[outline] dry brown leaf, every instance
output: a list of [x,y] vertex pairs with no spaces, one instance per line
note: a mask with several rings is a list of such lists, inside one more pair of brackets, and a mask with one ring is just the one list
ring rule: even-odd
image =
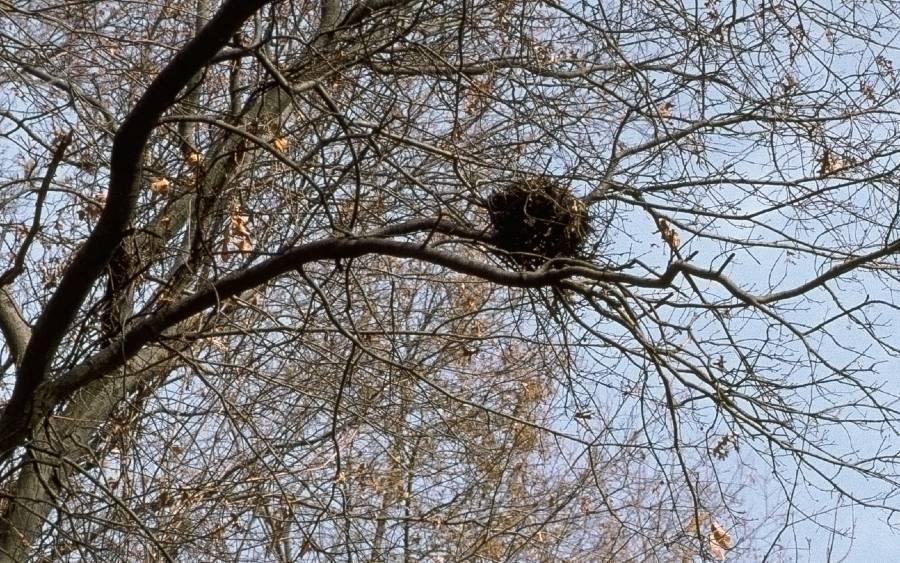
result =
[[875,103],[877,102],[877,97],[875,92],[875,88],[869,83],[863,82],[860,87],[863,97],[870,102]]
[[285,137],[278,137],[272,140],[272,146],[278,151],[284,153],[287,149],[289,145],[289,140]]
[[493,81],[489,78],[484,79],[474,79],[471,83],[466,96],[464,108],[467,113],[475,113],[481,110],[485,105],[488,97],[491,93],[493,89]]
[[229,236],[226,237],[225,244],[226,252],[229,248],[233,248],[240,252],[250,252],[253,248],[252,235],[248,228],[249,220],[249,216],[241,213],[238,208],[233,208],[230,215],[230,223]]
[[249,217],[245,215],[236,214],[232,214],[230,218],[231,224],[231,229],[234,234],[242,236],[249,237],[250,233],[247,228],[247,224]]
[[188,153],[186,157],[186,161],[189,165],[193,166],[197,166],[202,163],[202,157],[197,151],[193,151]]
[[91,200],[85,202],[83,209],[79,211],[79,217],[82,219],[97,219],[101,214],[106,202],[106,196],[105,192],[96,193]]
[[150,183],[150,189],[152,192],[164,195],[168,193],[168,190],[170,185],[170,181],[165,178],[158,178]]
[[678,233],[671,229],[668,234],[669,235],[666,239],[666,241],[673,250],[679,247],[681,243]]
[[817,160],[819,164],[819,173],[824,176],[834,173],[846,166],[846,162],[839,156],[835,154],[829,149],[826,147],[821,156]]
[[723,460],[727,458],[732,450],[733,449],[737,449],[737,436],[733,433],[728,433],[721,437],[711,450],[712,455],[718,459]]
[[666,119],[670,118],[673,114],[674,106],[672,102],[667,102],[660,105],[657,108],[658,113],[661,118]]
[[[709,531],[706,535],[707,549],[710,556],[719,561],[723,561],[726,559],[727,551],[733,547],[733,541],[730,535],[708,512],[700,512],[692,517],[685,529],[688,534],[695,534],[702,531],[706,524],[709,523]],[[690,561],[692,558],[689,553],[684,556],[683,561]]]
[[799,84],[796,78],[791,74],[787,74],[784,78],[781,84],[782,89],[786,92],[790,92],[794,90]]
[[685,529],[687,533],[691,534],[695,534],[700,528],[709,518],[709,513],[701,511],[698,514],[691,517]]
[[711,529],[708,535],[708,547],[711,555],[719,561],[725,561],[727,550],[731,549],[733,545],[732,538],[722,526],[717,521],[712,520],[711,525]]
[[679,235],[664,218],[659,218],[657,222],[658,228],[664,242],[666,242],[673,251],[679,247],[681,243]]

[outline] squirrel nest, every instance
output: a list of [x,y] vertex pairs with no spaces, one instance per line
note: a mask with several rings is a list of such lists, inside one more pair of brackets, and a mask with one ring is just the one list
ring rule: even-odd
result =
[[584,205],[569,188],[548,177],[537,176],[510,182],[492,193],[486,202],[494,230],[494,245],[508,253],[505,257],[515,266],[530,270],[535,268],[552,258],[579,258],[590,230],[587,211]]

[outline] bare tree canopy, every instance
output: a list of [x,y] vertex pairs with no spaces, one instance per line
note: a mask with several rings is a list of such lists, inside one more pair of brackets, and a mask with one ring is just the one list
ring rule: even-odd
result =
[[160,0],[156,2],[0,1],[0,333],[0,561],[599,562],[794,561],[802,548],[792,530],[811,524],[831,533],[840,507],[861,507],[887,520],[900,508],[897,384],[889,379],[900,355],[896,291],[900,290],[900,76],[893,65],[900,4],[892,0],[797,2],[607,0]]

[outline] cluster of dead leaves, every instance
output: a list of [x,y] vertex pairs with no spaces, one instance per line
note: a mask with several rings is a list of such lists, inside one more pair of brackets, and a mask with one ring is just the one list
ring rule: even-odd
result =
[[866,82],[862,82],[860,86],[860,90],[864,98],[869,102],[874,104],[878,102],[878,99],[875,88],[872,84]]
[[233,206],[229,218],[229,231],[224,242],[225,252],[238,252],[243,253],[250,252],[253,248],[253,244],[252,235],[249,229],[249,216],[243,213],[241,209]]
[[817,159],[819,166],[818,172],[822,176],[827,176],[853,167],[857,165],[857,161],[851,157],[843,157],[837,154],[826,146]]
[[681,243],[679,235],[664,218],[657,218],[657,225],[662,238],[673,251],[677,250]]
[[163,196],[168,195],[169,190],[171,183],[167,178],[163,177],[159,177],[151,181],[149,187],[152,192]]
[[875,56],[875,62],[877,67],[883,76],[888,76],[893,77],[895,71],[894,67],[893,62],[882,55]]
[[732,450],[739,450],[738,444],[737,435],[733,433],[728,433],[720,438],[718,442],[714,446],[711,451],[713,456],[721,460],[726,459]]
[[657,112],[660,118],[665,119],[671,118],[673,114],[674,108],[674,104],[671,102],[666,102],[657,106]]
[[187,164],[193,167],[201,166],[203,160],[201,155],[195,151],[189,151],[185,157]]
[[91,197],[83,201],[83,204],[81,208],[78,212],[79,219],[84,220],[95,220],[99,218],[106,203],[106,192],[98,192]]
[[493,79],[489,77],[482,79],[473,79],[467,91],[464,103],[464,109],[466,113],[473,114],[479,113],[486,105],[494,88]]
[[[692,516],[686,528],[687,533],[693,535],[700,533],[705,539],[705,546],[709,556],[718,561],[723,561],[726,559],[727,551],[733,548],[733,540],[729,533],[707,512],[700,512]],[[682,563],[690,563],[694,554],[690,553],[685,553],[682,557]]]
[[[160,176],[151,179],[149,186],[150,191],[161,196],[168,196],[172,185],[171,180],[164,176]],[[191,150],[184,155],[184,160],[192,169],[196,169],[202,165],[203,159],[202,155],[195,151]],[[189,177],[195,179],[196,175],[190,172]]]
[[289,147],[289,143],[287,137],[280,136],[273,139],[271,143],[275,150],[281,153],[285,153]]

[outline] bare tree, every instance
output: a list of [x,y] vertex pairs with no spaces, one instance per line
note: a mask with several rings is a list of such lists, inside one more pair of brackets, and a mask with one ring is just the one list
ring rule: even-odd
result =
[[899,355],[895,331],[898,237],[898,77],[891,60],[900,4],[893,1],[797,3],[524,0],[186,1],[78,3],[28,0],[0,3],[0,215],[6,266],[0,274],[0,329],[3,333],[0,432],[0,561],[603,561],[780,560],[794,547],[785,532],[802,519],[829,527],[834,514],[811,511],[803,491],[817,489],[888,516],[897,509],[896,403],[885,366]]

